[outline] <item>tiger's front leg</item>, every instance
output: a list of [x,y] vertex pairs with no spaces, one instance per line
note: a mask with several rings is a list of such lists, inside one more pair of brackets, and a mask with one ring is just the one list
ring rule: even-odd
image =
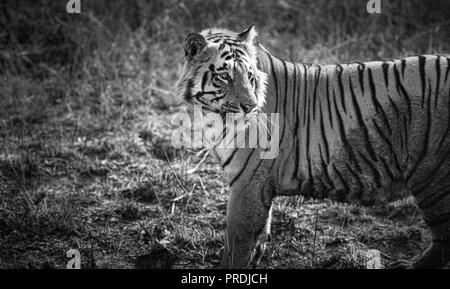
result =
[[224,251],[220,268],[226,269],[247,267],[253,262],[252,258],[259,258],[258,254],[254,255],[255,246],[258,240],[264,241],[270,230],[270,211],[273,194],[268,182],[262,184],[255,181],[247,185],[241,187],[236,185],[231,188],[231,192],[227,210],[226,226],[224,247]]

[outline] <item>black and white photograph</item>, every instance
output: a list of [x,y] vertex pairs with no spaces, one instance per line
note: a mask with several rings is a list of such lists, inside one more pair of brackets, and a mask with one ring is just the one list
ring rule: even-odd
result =
[[[0,0],[0,269],[186,269],[176,284],[207,285],[236,283],[248,285],[270,284],[270,269],[354,269],[450,269],[450,1],[446,0],[119,0]],[[254,269],[265,274],[216,275],[200,269]]]

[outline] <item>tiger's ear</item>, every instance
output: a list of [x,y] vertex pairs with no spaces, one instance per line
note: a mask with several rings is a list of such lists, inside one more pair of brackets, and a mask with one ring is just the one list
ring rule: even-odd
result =
[[238,34],[238,39],[239,37],[242,41],[250,43],[254,43],[253,42],[257,35],[257,33],[254,25],[251,25],[250,27]]
[[198,33],[191,33],[186,36],[184,42],[185,57],[192,61],[192,58],[204,49],[207,45],[206,39],[200,34]]

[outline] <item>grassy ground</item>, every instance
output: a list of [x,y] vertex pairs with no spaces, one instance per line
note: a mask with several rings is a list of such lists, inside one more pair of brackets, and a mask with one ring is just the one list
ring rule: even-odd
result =
[[[207,156],[195,172],[191,172],[204,157],[206,152],[175,149],[170,142],[171,128],[170,119],[182,106],[172,92],[181,68],[183,55],[181,43],[186,33],[213,26],[241,30],[254,22],[260,33],[260,40],[276,55],[297,61],[327,63],[393,58],[422,53],[449,53],[450,43],[449,1],[382,1],[382,15],[368,15],[365,10],[366,1],[218,1],[158,1],[82,1],[82,13],[78,16],[65,14],[65,1],[0,1],[0,132],[0,268],[64,268],[67,262],[66,253],[69,249],[80,249],[83,268],[209,268],[219,263],[228,188],[217,165]],[[272,239],[260,266],[266,268],[364,268],[366,249],[380,249],[383,263],[402,258],[409,258],[423,250],[430,241],[417,208],[409,201],[373,208],[298,198],[278,198],[275,204]]]

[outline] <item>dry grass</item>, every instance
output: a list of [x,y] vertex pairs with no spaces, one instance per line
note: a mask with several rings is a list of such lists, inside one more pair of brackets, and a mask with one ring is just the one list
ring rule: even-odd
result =
[[[261,41],[276,55],[297,61],[327,63],[367,60],[436,52],[449,53],[449,1],[382,1],[382,15],[367,15],[364,1],[234,1],[82,1],[82,15],[67,15],[64,10],[66,1],[42,1],[0,3],[0,25],[4,27],[0,36],[0,268],[64,268],[67,261],[65,254],[71,248],[80,249],[82,256],[82,266],[92,268],[125,268],[142,267],[205,268],[214,266],[219,262],[228,189],[217,165],[209,157],[193,175],[186,173],[199,163],[203,156],[196,151],[175,149],[170,142],[170,117],[180,109],[179,100],[173,96],[173,87],[182,65],[181,41],[186,33],[212,26],[241,30],[254,22],[259,31]],[[264,268],[363,268],[365,263],[364,252],[368,249],[381,249],[384,264],[390,259],[407,258],[427,247],[429,237],[415,207],[408,203],[369,209],[327,202],[305,201],[300,198],[280,198],[275,205],[272,240],[260,266]]]

